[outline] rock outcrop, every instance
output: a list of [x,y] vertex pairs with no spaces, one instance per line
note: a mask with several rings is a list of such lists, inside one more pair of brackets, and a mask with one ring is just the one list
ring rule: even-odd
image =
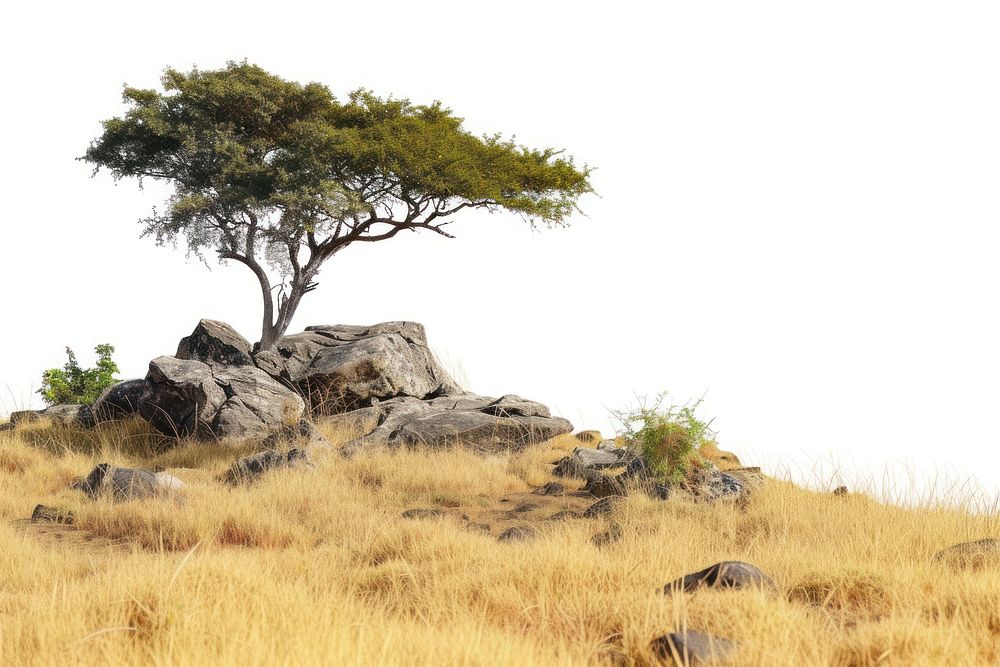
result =
[[11,423],[46,417],[89,425],[137,414],[162,433],[173,437],[224,438],[295,439],[294,449],[329,445],[316,431],[300,428],[307,408],[312,416],[332,416],[359,436],[345,449],[351,453],[363,447],[423,445],[433,447],[460,445],[486,452],[511,451],[572,431],[570,422],[552,415],[544,405],[510,394],[497,399],[463,391],[431,353],[423,326],[413,322],[389,322],[368,326],[310,326],[304,332],[281,337],[273,349],[259,351],[229,325],[213,320],[201,320],[190,335],[180,341],[175,356],[161,356],[151,361],[145,379],[124,381],[108,389],[93,406],[57,406],[44,411],[13,413]]
[[497,399],[468,393],[462,393],[422,400],[411,397],[397,398],[382,402],[366,410],[375,415],[378,425],[368,434],[346,444],[343,450],[348,454],[360,449],[382,446],[425,446],[434,448],[460,446],[487,453],[506,451],[518,451],[526,447],[572,431],[572,425],[567,420],[552,416],[545,406],[511,394]]

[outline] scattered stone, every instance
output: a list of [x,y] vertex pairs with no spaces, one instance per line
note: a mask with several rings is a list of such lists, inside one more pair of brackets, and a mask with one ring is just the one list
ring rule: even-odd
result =
[[847,496],[849,492],[847,486],[839,486],[833,490],[832,494],[835,496]]
[[537,531],[531,526],[524,525],[510,528],[502,532],[498,537],[498,542],[504,542],[525,541],[533,539],[537,536]]
[[406,519],[420,519],[437,518],[445,516],[445,512],[439,509],[416,508],[407,510],[401,513],[399,517]]
[[614,523],[609,526],[608,530],[594,535],[591,540],[595,546],[600,547],[616,542],[622,538],[623,534],[622,528],[618,524]]
[[71,511],[38,504],[35,507],[29,520],[32,523],[55,523],[59,524],[70,525],[75,522],[75,517]]
[[100,463],[86,477],[75,481],[71,487],[86,493],[91,499],[101,496],[110,496],[113,500],[120,501],[147,498],[159,495],[166,495],[176,491],[183,487],[183,483],[177,478],[165,473],[154,474],[148,470],[113,467],[106,463]]
[[617,451],[625,449],[619,446],[616,440],[612,439],[603,439],[597,445],[596,449],[602,451]]
[[582,518],[582,515],[578,512],[573,511],[569,510],[562,510],[551,516],[548,520],[559,521],[569,519],[573,519]]
[[588,518],[593,518],[601,515],[610,513],[616,505],[623,500],[623,496],[609,496],[597,501],[586,509],[583,513],[583,517]]
[[939,551],[934,555],[933,560],[937,562],[942,562],[956,569],[968,569],[977,570],[989,565],[1000,565],[1000,540],[994,539],[982,539],[980,540],[960,543]]
[[142,379],[133,379],[120,382],[106,389],[92,406],[92,410],[95,422],[100,423],[128,418],[137,413],[139,409],[140,402],[147,389],[146,381]]
[[520,503],[510,511],[513,513],[522,513],[531,511],[537,508],[537,505],[530,503]]
[[261,452],[242,458],[235,462],[223,477],[223,481],[234,485],[252,482],[269,470],[284,468],[303,468],[310,469],[314,467],[306,451],[299,449],[292,449],[284,454],[273,449]]
[[557,482],[550,482],[534,490],[533,493],[539,495],[563,495],[565,492],[565,487],[561,484]]
[[650,645],[651,650],[660,658],[678,665],[691,666],[707,664],[715,660],[721,660],[725,659],[738,649],[738,644],[731,640],[714,636],[709,634],[689,629],[684,631],[671,633],[654,639]]
[[670,594],[678,591],[691,592],[703,587],[741,589],[749,588],[766,589],[776,589],[774,581],[753,564],[737,561],[722,561],[702,570],[685,576],[668,584],[664,588],[664,594]]

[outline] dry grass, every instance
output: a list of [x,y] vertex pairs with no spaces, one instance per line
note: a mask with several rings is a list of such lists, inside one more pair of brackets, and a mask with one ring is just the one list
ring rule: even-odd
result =
[[[314,472],[278,471],[250,488],[226,489],[215,479],[247,446],[187,444],[172,450],[134,423],[83,433],[39,423],[0,437],[0,664],[484,664],[649,664],[651,638],[685,626],[741,641],[735,665],[994,665],[1000,661],[1000,568],[956,569],[931,561],[933,552],[957,542],[999,535],[997,516],[934,508],[908,509],[881,504],[859,493],[837,498],[771,480],[743,507],[630,498],[610,518],[549,521],[552,513],[588,504],[577,496],[530,496],[530,488],[550,480],[547,464],[581,443],[570,436],[517,456],[481,457],[459,451],[382,453],[346,459],[329,455]],[[104,460],[117,464],[167,468],[189,484],[184,499],[94,503],[66,488],[71,479]],[[666,597],[660,592],[665,582],[725,558],[756,563],[776,580],[781,593],[703,591]],[[67,508],[78,517],[73,527],[40,527],[23,522],[37,502]],[[540,532],[532,542],[501,543],[495,538],[504,527],[528,523]],[[613,521],[622,528],[620,540],[598,548],[590,541]],[[402,519],[399,513],[414,508],[441,510],[434,518]],[[343,442],[351,434],[330,432],[330,437]]]

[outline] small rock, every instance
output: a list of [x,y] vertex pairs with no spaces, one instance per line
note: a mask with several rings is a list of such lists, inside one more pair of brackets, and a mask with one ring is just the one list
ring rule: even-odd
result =
[[533,539],[537,536],[537,531],[530,526],[515,526],[504,531],[499,535],[498,540],[500,542],[526,541]]
[[955,568],[960,569],[966,568],[976,570],[988,565],[1000,564],[1000,540],[992,539],[984,539],[975,541],[960,543],[937,552],[933,557],[934,561],[943,562]]
[[421,519],[436,518],[446,516],[444,511],[437,509],[415,508],[404,511],[400,515],[400,517],[406,519]]
[[537,495],[563,495],[565,492],[565,487],[561,484],[557,482],[550,482],[534,490],[533,493]]
[[536,509],[537,505],[530,503],[520,503],[511,510],[511,512],[516,513],[521,513],[528,512],[532,510]]
[[35,506],[29,521],[32,523],[55,523],[69,525],[75,523],[75,517],[70,511],[39,504]]
[[742,589],[746,588],[775,589],[775,585],[772,579],[755,566],[748,563],[736,561],[722,561],[697,572],[685,576],[668,584],[664,588],[664,593],[668,594],[678,591],[691,592],[703,587]]
[[614,439],[604,439],[597,445],[596,449],[602,451],[618,451],[622,449],[617,443]]
[[275,450],[268,450],[242,458],[235,462],[223,477],[223,481],[232,484],[250,483],[268,470],[280,468],[314,468],[306,450],[294,448],[283,454]]
[[[172,481],[166,487],[162,487],[155,474],[147,470],[139,469],[113,467],[106,463],[100,463],[85,478],[76,480],[71,487],[82,491],[92,498],[107,495],[118,501],[146,498],[171,492],[175,486]],[[166,475],[182,485],[178,479]]]
[[709,663],[714,660],[724,659],[738,648],[738,644],[734,641],[693,630],[687,630],[682,632],[674,632],[654,639],[650,645],[651,650],[660,658],[678,665],[700,665]]
[[625,480],[622,475],[610,476],[602,474],[598,474],[589,478],[582,490],[587,493],[596,498],[603,498],[611,496],[618,496],[625,495],[626,491]]
[[562,510],[551,516],[549,520],[559,521],[569,519],[583,518],[581,514],[577,512],[569,510]]
[[616,504],[621,502],[623,496],[609,496],[597,501],[586,509],[583,513],[583,517],[588,518],[593,518],[601,515],[610,513]]
[[849,492],[847,486],[839,486],[832,491],[834,496],[846,496]]
[[11,422],[7,422],[0,425],[0,432],[12,430],[17,426]]
[[598,547],[604,546],[616,542],[622,538],[623,534],[622,528],[617,524],[613,524],[605,531],[594,535],[591,540],[594,545]]

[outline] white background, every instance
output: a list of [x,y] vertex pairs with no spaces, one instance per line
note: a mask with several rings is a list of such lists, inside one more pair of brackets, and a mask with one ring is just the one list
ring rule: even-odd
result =
[[547,403],[578,426],[614,430],[607,411],[668,388],[679,402],[708,392],[700,413],[714,419],[721,443],[749,462],[820,484],[886,475],[935,494],[975,473],[988,497],[1000,491],[1000,460],[997,225],[1000,208],[1000,9],[991,2],[702,2],[360,3],[20,3],[2,10],[2,161],[0,383],[5,411],[35,404],[41,369],[62,365],[67,344],[90,366],[95,343],[112,342],[124,377],[143,375],[149,358],[171,352],[202,316],[224,320],[256,340],[260,306],[253,278],[243,266],[207,268],[138,236],[138,220],[164,199],[165,189],[96,177],[77,158],[100,131],[99,121],[122,112],[121,85],[155,86],[164,67],[211,69],[244,58],[288,79],[326,83],[341,98],[357,86],[423,103],[440,98],[476,133],[501,131],[532,147],[555,146],[598,168],[592,179],[601,197],[587,197],[570,228],[533,232],[513,215],[469,215],[451,227],[458,239],[415,234],[345,251],[323,269],[319,290],[306,298],[292,326],[412,319],[426,324],[432,346],[482,394],[517,393]]

